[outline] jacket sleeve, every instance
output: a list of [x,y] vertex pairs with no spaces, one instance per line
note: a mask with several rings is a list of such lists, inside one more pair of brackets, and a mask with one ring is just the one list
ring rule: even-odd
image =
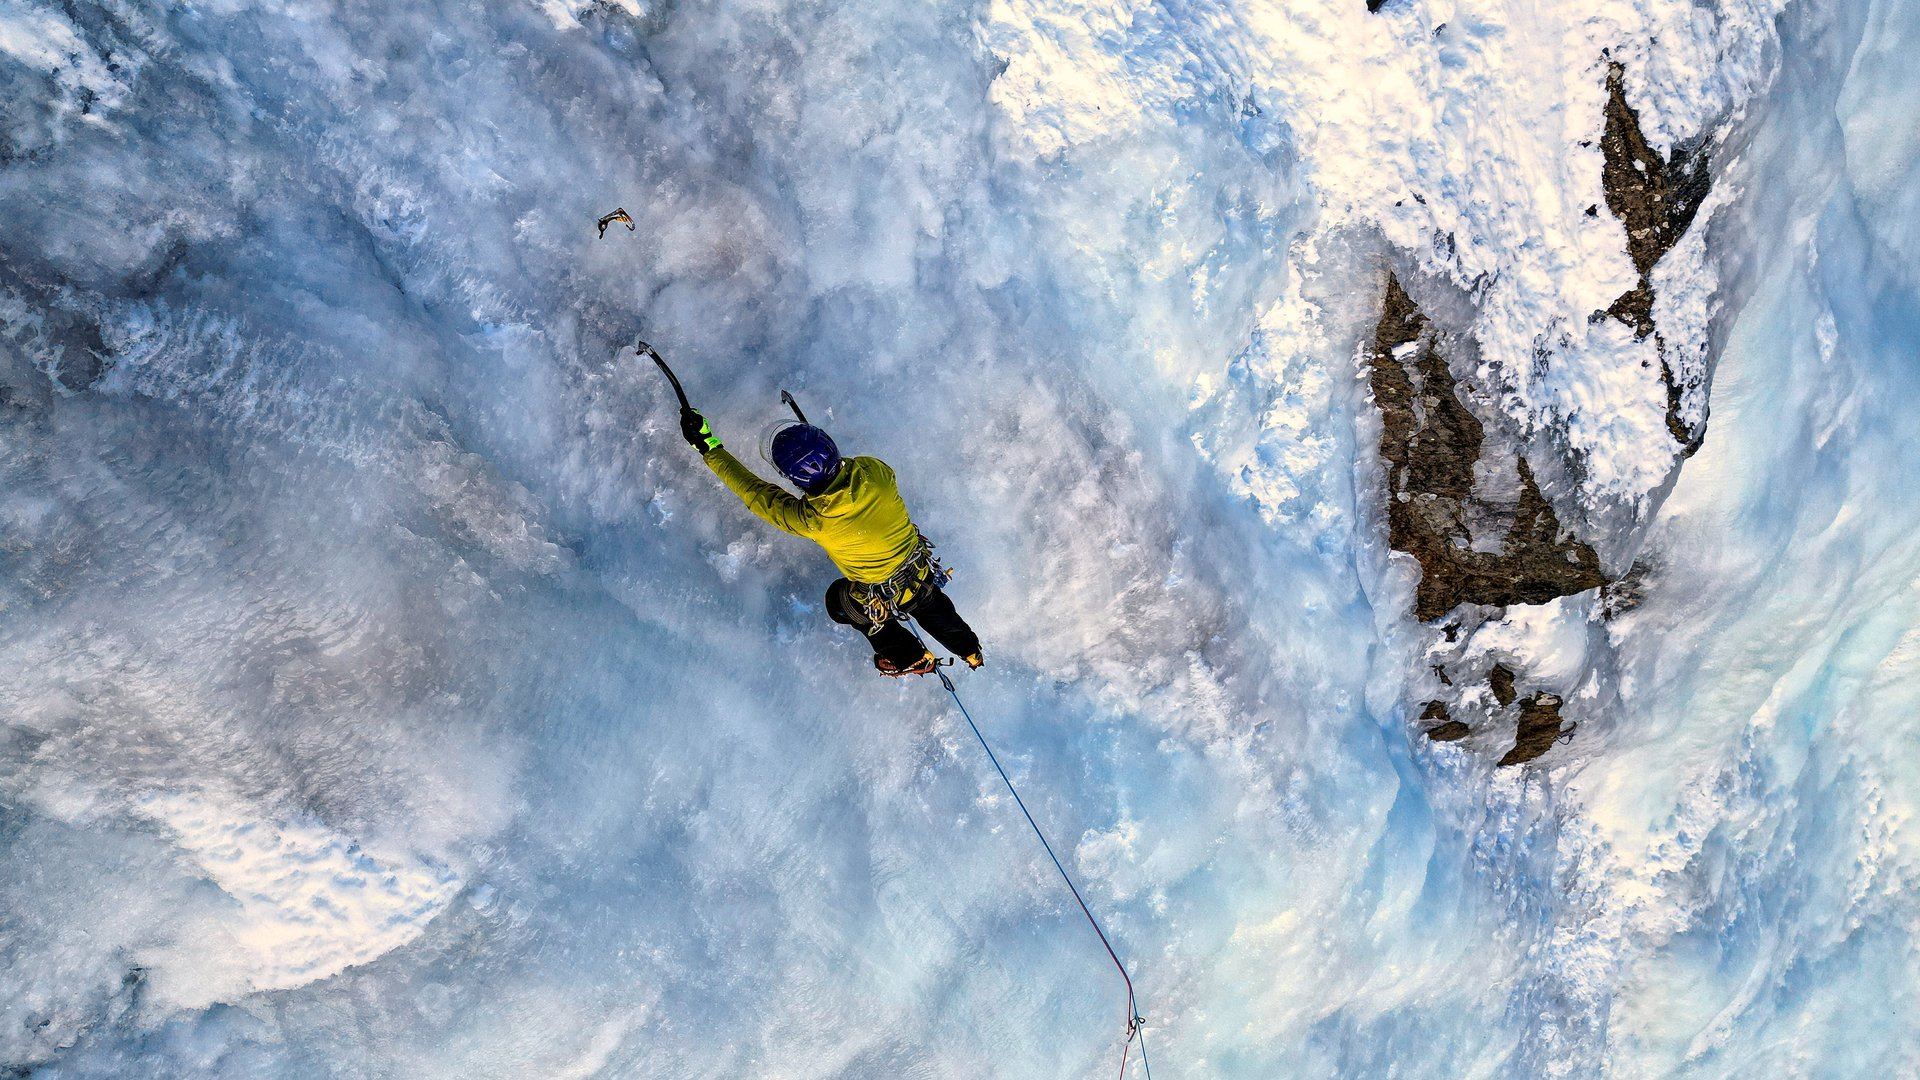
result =
[[715,449],[703,456],[703,461],[742,501],[749,510],[776,528],[798,536],[811,538],[817,530],[818,516],[807,508],[803,500],[758,477],[725,449]]

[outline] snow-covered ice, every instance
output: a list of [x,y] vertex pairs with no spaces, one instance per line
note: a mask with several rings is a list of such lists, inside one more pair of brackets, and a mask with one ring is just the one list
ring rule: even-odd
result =
[[[1123,1000],[1116,975],[938,687],[881,681],[821,610],[827,561],[746,515],[680,442],[671,394],[631,345],[644,331],[734,447],[750,448],[786,386],[848,447],[892,462],[991,658],[957,683],[1132,967],[1162,1077],[1920,1077],[1920,508],[1906,470],[1920,427],[1920,156],[1914,0],[1529,3],[997,0],[969,5],[517,0],[481,5],[0,3],[0,1067],[40,1077],[1107,1076],[1118,1060]],[[1497,770],[1483,746],[1428,743],[1409,714],[1433,636],[1411,622],[1412,565],[1387,551],[1365,359],[1389,267],[1464,342],[1507,439],[1531,448],[1552,497],[1634,589],[1632,604],[1588,593],[1484,620],[1449,648],[1567,691],[1578,735],[1533,766]],[[1594,315],[1638,280],[1602,190],[1601,130],[1611,61],[1656,151],[1710,142],[1715,186],[1692,229],[1652,273],[1661,343]],[[1679,418],[1706,438],[1690,459],[1670,435],[1662,358],[1682,374]],[[595,239],[594,219],[620,205],[638,224]]]

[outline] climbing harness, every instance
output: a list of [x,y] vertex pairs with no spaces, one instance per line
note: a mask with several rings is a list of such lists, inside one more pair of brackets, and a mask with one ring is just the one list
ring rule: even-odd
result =
[[598,238],[603,238],[610,224],[617,223],[623,223],[629,232],[636,231],[636,224],[624,208],[617,208],[616,210],[597,219]]
[[1129,973],[1042,830],[1025,804],[1019,792],[958,694],[955,685],[944,670],[936,667],[934,671],[999,775],[1033,832],[1040,842],[1121,976],[1127,991],[1127,1018],[1119,1077],[1124,1080],[1133,1042],[1137,1036],[1141,1049],[1141,1064],[1147,1080],[1152,1080],[1145,1033],[1146,1019],[1139,1014],[1133,985]]
[[906,616],[906,610],[928,587],[943,588],[953,575],[933,553],[934,544],[916,529],[916,542],[912,554],[885,580],[877,583],[849,582],[848,599],[869,622],[868,636],[876,634],[889,622]]

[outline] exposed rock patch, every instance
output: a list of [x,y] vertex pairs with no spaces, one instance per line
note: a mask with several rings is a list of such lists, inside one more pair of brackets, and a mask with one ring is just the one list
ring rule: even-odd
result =
[[[1608,584],[1593,547],[1566,535],[1524,456],[1489,447],[1484,424],[1464,402],[1443,351],[1444,341],[1393,275],[1389,275],[1382,314],[1369,362],[1374,398],[1382,416],[1381,455],[1387,467],[1389,541],[1393,549],[1411,554],[1422,568],[1414,606],[1417,619],[1431,623],[1463,604],[1537,604]],[[1560,698],[1540,691],[1519,705],[1515,746],[1500,761],[1501,766],[1519,764],[1541,757],[1561,735]],[[1469,723],[1452,717],[1445,701],[1428,701],[1419,721],[1433,741],[1457,741],[1471,734]],[[1499,711],[1509,710],[1518,699],[1515,671],[1497,663],[1487,675],[1487,686]],[[1459,626],[1449,623],[1442,631],[1453,641]],[[1510,472],[1512,479],[1505,487],[1491,479]],[[1442,669],[1440,682],[1453,685]]]
[[[1608,207],[1622,221],[1627,233],[1627,251],[1640,277],[1636,286],[1616,299],[1606,313],[1633,328],[1640,339],[1654,334],[1652,269],[1690,227],[1711,186],[1705,147],[1677,148],[1663,161],[1645,139],[1637,114],[1624,97],[1624,66],[1614,61],[1608,67],[1603,152],[1603,183]],[[1681,390],[1662,347],[1662,375],[1668,394],[1667,427],[1689,456],[1698,449],[1703,433],[1690,431],[1681,418]]]
[[1513,460],[1517,491],[1491,491],[1478,471],[1486,441],[1484,425],[1462,400],[1433,326],[1393,276],[1389,275],[1383,314],[1377,329],[1370,362],[1374,400],[1382,416],[1381,455],[1388,468],[1389,545],[1416,558],[1422,571],[1415,602],[1415,618],[1430,622],[1463,603],[1498,605],[1540,603],[1604,584],[1595,549],[1565,535],[1524,456]]
[[1469,726],[1462,721],[1451,719],[1446,704],[1440,701],[1429,701],[1420,719],[1422,722],[1439,721],[1437,725],[1426,729],[1426,734],[1431,740],[1443,742],[1456,741],[1465,737],[1470,733]]
[[1516,698],[1515,673],[1504,665],[1496,665],[1489,674],[1488,682],[1497,704],[1503,708],[1511,705]]
[[1600,609],[1604,618],[1610,621],[1636,609],[1645,598],[1650,567],[1646,561],[1636,561],[1627,572],[1602,589],[1600,596]]
[[[1519,765],[1538,759],[1562,739],[1571,734],[1572,728],[1563,729],[1562,700],[1558,695],[1538,690],[1521,701],[1517,710],[1515,745],[1497,762],[1499,766]],[[1473,732],[1466,721],[1453,718],[1446,701],[1428,701],[1419,719],[1428,738],[1436,743],[1463,740]],[[1499,720],[1519,699],[1515,687],[1516,673],[1504,665],[1497,665],[1489,672],[1488,681],[1496,707],[1484,717],[1490,721]]]
[[1520,705],[1515,745],[1497,764],[1503,766],[1522,764],[1537,759],[1548,751],[1562,736],[1561,698],[1549,693],[1537,692]]
[[[1371,389],[1382,420],[1380,451],[1386,472],[1389,544],[1420,564],[1413,615],[1424,624],[1454,616],[1435,629],[1448,641],[1513,605],[1535,605],[1598,588],[1597,616],[1611,619],[1640,603],[1646,567],[1638,562],[1616,583],[1602,574],[1596,550],[1564,529],[1517,437],[1500,434],[1507,424],[1479,386],[1458,384],[1452,371],[1473,369],[1472,345],[1439,331],[1391,274],[1369,358]],[[1625,67],[1608,61],[1601,147],[1605,206],[1621,221],[1637,282],[1594,319],[1616,318],[1642,340],[1652,338],[1667,396],[1666,427],[1686,457],[1696,452],[1704,435],[1707,358],[1668,347],[1655,320],[1655,267],[1677,246],[1699,215],[1711,183],[1706,136],[1662,155],[1652,147],[1625,92]],[[1573,730],[1562,731],[1562,696],[1541,689],[1521,696],[1515,670],[1494,663],[1484,682],[1456,688],[1443,665],[1434,665],[1444,700],[1427,701],[1419,721],[1426,736],[1439,742],[1464,738],[1486,722],[1515,721],[1515,744],[1498,762],[1503,766],[1535,761]],[[1453,670],[1482,671],[1482,658]],[[1599,217],[1598,205],[1584,208],[1587,217]]]

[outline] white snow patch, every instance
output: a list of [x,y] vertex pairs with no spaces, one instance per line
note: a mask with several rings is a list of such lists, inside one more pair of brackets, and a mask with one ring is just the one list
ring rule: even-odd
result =
[[581,26],[580,16],[597,5],[615,8],[635,17],[647,14],[651,6],[641,0],[536,0],[535,6],[552,21],[557,29],[574,29]]
[[462,882],[452,870],[403,855],[371,852],[353,839],[315,822],[261,819],[248,812],[238,800],[207,795],[170,793],[141,800],[135,807],[170,832],[177,846],[232,902],[214,914],[203,915],[172,942],[152,949],[142,960],[152,968],[155,989],[174,1007],[191,1009],[253,993],[302,986],[372,960],[413,940],[459,891]]
[[[1377,230],[1424,271],[1472,292],[1482,377],[1523,433],[1554,428],[1583,470],[1580,493],[1589,500],[1635,502],[1665,482],[1680,448],[1666,432],[1667,401],[1652,343],[1621,334],[1616,320],[1589,318],[1637,283],[1622,223],[1608,211],[1601,177],[1607,57],[1626,62],[1629,97],[1655,147],[1670,148],[1738,105],[1767,76],[1776,0],[1755,0],[1714,11],[1642,0],[1585,7],[1456,7],[1450,4],[1394,4],[1375,16],[1353,3],[1259,4],[1174,25],[1134,3],[1000,3],[993,5],[986,41],[1009,66],[993,83],[992,99],[1008,121],[1007,140],[1033,156],[1093,160],[1111,139],[1136,136],[1171,108],[1228,90],[1281,122],[1321,208],[1317,237],[1358,226]],[[1707,288],[1662,304],[1662,331],[1690,350],[1705,332]],[[1202,291],[1211,270],[1184,251],[1180,259]],[[1262,484],[1270,497],[1287,498],[1287,485]]]
[[1500,657],[1526,678],[1569,689],[1586,663],[1591,592],[1539,604],[1510,606],[1502,619],[1484,624],[1471,636],[1470,651]]

